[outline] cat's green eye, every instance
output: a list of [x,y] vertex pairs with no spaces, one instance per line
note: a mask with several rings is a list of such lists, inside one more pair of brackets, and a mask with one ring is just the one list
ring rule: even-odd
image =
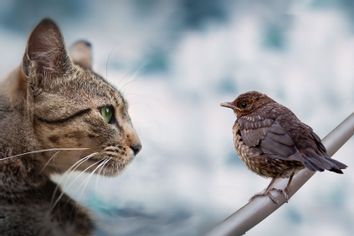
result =
[[111,106],[104,106],[100,108],[100,112],[105,122],[110,124],[114,123],[114,108]]

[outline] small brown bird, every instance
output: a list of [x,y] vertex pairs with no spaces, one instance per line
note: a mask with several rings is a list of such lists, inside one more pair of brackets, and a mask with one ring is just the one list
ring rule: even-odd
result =
[[[275,202],[270,193],[271,190],[276,190],[282,192],[288,201],[288,188],[295,173],[301,169],[306,168],[312,171],[322,171],[327,170],[342,174],[342,169],[346,169],[346,165],[329,157],[324,146],[321,142],[320,138],[313,132],[312,128],[302,122],[287,108],[278,103],[266,95],[255,91],[250,91],[240,95],[232,102],[221,103],[221,106],[229,108],[233,110],[237,117],[233,127],[233,139],[236,150],[242,160],[247,166],[250,169],[261,176],[274,178],[263,193],[255,195],[268,195],[274,203]],[[282,190],[270,188],[275,178],[289,178],[286,188]]]

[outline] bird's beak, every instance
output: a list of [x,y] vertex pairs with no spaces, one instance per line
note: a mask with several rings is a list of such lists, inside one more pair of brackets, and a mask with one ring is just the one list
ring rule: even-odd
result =
[[232,108],[230,109],[237,110],[237,108],[234,104],[233,106],[233,103],[229,102],[226,102],[219,104],[223,107]]

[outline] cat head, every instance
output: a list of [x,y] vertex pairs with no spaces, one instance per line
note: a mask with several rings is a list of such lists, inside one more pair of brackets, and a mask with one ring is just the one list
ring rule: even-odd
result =
[[115,175],[123,169],[141,149],[140,141],[132,125],[128,112],[128,105],[122,94],[103,78],[91,69],[91,45],[87,42],[81,41],[73,45],[70,57],[66,51],[62,35],[57,25],[51,19],[43,19],[35,28],[30,35],[22,64],[22,86],[26,99],[26,108],[33,126],[34,136],[42,149],[75,148],[88,148],[84,150],[54,152],[45,154],[40,160],[48,171],[64,172],[69,169],[90,172],[94,171],[103,175]]

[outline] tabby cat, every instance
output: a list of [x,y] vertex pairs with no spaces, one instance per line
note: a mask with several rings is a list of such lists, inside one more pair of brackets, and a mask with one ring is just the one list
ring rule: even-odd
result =
[[92,235],[94,225],[87,212],[72,199],[61,191],[57,184],[50,180],[50,174],[75,170],[86,172],[95,172],[107,176],[117,175],[141,149],[141,145],[128,114],[128,105],[121,93],[91,69],[91,48],[89,42],[81,41],[73,45],[70,58],[65,49],[62,35],[57,25],[51,19],[44,19],[36,27],[30,35],[21,65],[10,74],[0,85],[0,235],[40,236],[45,235]]

